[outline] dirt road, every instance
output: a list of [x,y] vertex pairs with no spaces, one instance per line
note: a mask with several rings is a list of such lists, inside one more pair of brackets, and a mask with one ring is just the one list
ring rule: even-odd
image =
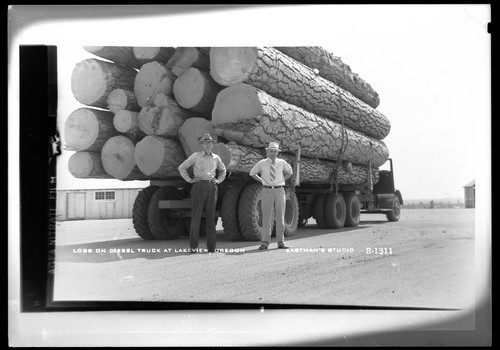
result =
[[[328,305],[379,306],[449,308],[469,308],[474,301],[474,209],[416,209],[403,211],[399,222],[389,223],[383,214],[363,215],[359,227],[339,230],[318,229],[311,218],[309,224],[287,240],[288,250],[277,250],[274,241],[267,251],[258,251],[259,242],[232,242],[224,240],[222,230],[218,236],[218,248],[226,251],[192,254],[182,251],[188,247],[188,237],[183,237],[173,241],[144,241],[135,234],[131,220],[69,221],[57,223],[54,300],[148,301],[219,302]],[[206,248],[206,242],[202,237],[199,248]]]

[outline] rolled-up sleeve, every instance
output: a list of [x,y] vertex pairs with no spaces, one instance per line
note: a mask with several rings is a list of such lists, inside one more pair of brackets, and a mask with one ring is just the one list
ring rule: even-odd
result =
[[284,168],[285,172],[293,175],[293,170],[289,163],[285,161],[284,164]]

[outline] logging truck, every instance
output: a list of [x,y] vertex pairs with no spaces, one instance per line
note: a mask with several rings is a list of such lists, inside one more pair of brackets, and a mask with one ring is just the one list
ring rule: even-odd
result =
[[[378,181],[374,185],[370,170],[367,182],[360,185],[342,184],[337,181],[323,184],[300,183],[300,151],[293,161],[294,176],[285,185],[286,200],[285,221],[285,237],[293,236],[297,229],[306,225],[312,216],[315,220],[319,229],[339,229],[345,227],[357,227],[360,221],[361,213],[384,213],[389,221],[398,221],[400,217],[400,206],[404,203],[400,191],[395,189],[392,159],[389,159],[390,170],[380,170]],[[166,181],[151,181],[151,185],[142,190],[138,195],[133,206],[133,224],[138,235],[144,239],[173,239],[189,233],[191,210],[190,190],[192,186],[181,179]],[[212,220],[216,222],[221,218],[225,235],[228,239],[236,241],[240,240],[257,241],[261,240],[262,220],[262,211],[261,207],[262,185],[254,180],[246,173],[228,173],[225,181],[219,185],[219,194],[214,218],[206,218],[204,213],[201,228],[202,234],[204,229],[204,220]]]
[[[319,47],[130,47],[95,46],[83,48],[89,52],[108,61],[92,58],[79,62],[73,70],[71,84],[74,97],[85,106],[74,111],[66,120],[64,135],[66,149],[77,151],[70,157],[68,169],[76,178],[112,178],[124,181],[135,180],[150,181],[150,185],[139,192],[133,206],[133,226],[142,239],[173,239],[188,233],[191,213],[190,185],[179,176],[178,167],[191,153],[201,150],[197,139],[208,132],[216,142],[212,151],[220,156],[227,169],[227,179],[220,185],[215,217],[203,220],[221,220],[228,240],[260,241],[262,228],[261,197],[262,186],[248,175],[253,165],[265,157],[264,148],[270,141],[278,141],[282,150],[281,157],[294,166],[294,175],[286,184],[285,236],[291,236],[312,217],[319,228],[332,229],[358,226],[361,213],[383,213],[391,221],[399,220],[402,195],[395,189],[392,162],[383,139],[389,134],[391,126],[389,119],[376,109],[380,102],[378,93],[338,57]],[[389,161],[390,170],[378,170]]]

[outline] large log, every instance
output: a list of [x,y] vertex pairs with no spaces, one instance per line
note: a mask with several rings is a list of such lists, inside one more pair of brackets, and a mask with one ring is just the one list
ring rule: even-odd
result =
[[85,105],[106,109],[108,108],[108,104],[107,100],[109,95],[113,90],[118,89],[133,90],[134,83],[137,73],[135,69],[125,66],[118,65],[114,63],[93,59],[86,59],[76,65],[72,73],[71,82],[71,86],[73,94],[77,101]]
[[[226,165],[227,171],[242,173],[248,173],[255,164],[266,157],[265,149],[256,149],[231,142],[226,144],[219,143],[218,146],[221,154],[225,155],[229,154],[229,160]],[[337,163],[333,161],[328,161],[305,157],[301,157],[300,162],[300,183],[327,184],[332,183],[335,178]],[[341,184],[358,185],[368,183],[368,168],[364,166],[352,165],[352,167],[339,166],[338,172],[339,182]],[[293,164],[294,159],[294,155],[281,152],[280,157],[287,161],[289,164]],[[379,178],[378,169],[373,169],[372,174],[373,184],[377,183]],[[225,157],[221,157],[224,161]]]
[[366,165],[371,162],[373,167],[378,167],[387,161],[389,153],[384,142],[343,127],[334,121],[318,116],[298,107],[270,96],[263,91],[247,84],[240,83],[227,88],[221,91],[218,96],[212,114],[212,122],[216,129],[216,133],[226,139],[240,144],[257,148],[264,148],[272,141],[278,141],[285,152],[294,153],[301,145],[303,155],[312,157],[323,158],[336,161],[340,157],[355,164]]
[[109,138],[119,134],[113,124],[113,112],[105,111],[83,107],[72,112],[65,121],[64,138],[65,145],[68,150],[81,151],[100,151],[104,144]]
[[85,50],[99,57],[109,60],[118,64],[127,66],[139,69],[142,64],[138,62],[134,55],[132,47],[108,46],[84,46]]
[[178,169],[179,165],[186,159],[185,155],[178,140],[167,139],[157,136],[147,136],[137,144],[135,150],[135,160],[140,170],[151,178],[165,179],[172,178],[176,178],[180,177]]
[[121,89],[115,89],[108,94],[107,102],[107,106],[110,111],[116,114],[118,111],[125,110],[133,111],[137,112],[141,109],[137,102],[134,92],[129,90]]
[[183,123],[178,132],[178,136],[182,147],[187,157],[196,152],[203,150],[199,142],[199,138],[200,138],[207,133],[211,135],[215,142],[217,142],[218,138],[214,128],[211,122],[203,118],[198,117],[194,117],[188,119]]
[[328,80],[316,75],[312,69],[293,59],[275,49],[266,47],[252,48],[217,48],[210,49],[210,73],[216,82],[224,86],[230,86],[234,84],[244,82],[252,85],[275,97],[302,108],[320,116],[334,120],[362,133],[377,139],[384,139],[390,131],[390,122],[384,115]]
[[102,149],[101,154],[101,158],[103,166],[106,172],[117,179],[126,181],[131,180],[148,180],[149,178],[140,171],[135,162],[135,145],[132,140],[125,136],[120,135],[118,136],[114,136],[107,140]]
[[197,68],[203,71],[208,71],[210,67],[209,58],[206,49],[202,48],[190,47],[178,47],[175,52],[167,63],[167,67],[171,69],[172,73],[178,77],[182,75],[185,71],[191,67]]
[[165,65],[155,61],[154,62],[150,62],[143,65],[137,74],[133,87],[137,102],[140,107],[151,106],[156,96],[161,93],[173,97],[173,84],[176,78],[172,73]]
[[311,47],[274,47],[278,50],[311,68],[318,70],[320,76],[336,84],[373,108],[377,108],[380,102],[379,94],[363,79],[357,74],[353,72],[349,66],[342,61],[340,57],[335,56],[323,48],[318,46]]
[[121,110],[116,113],[113,119],[113,124],[116,130],[127,135],[132,141],[137,142],[147,135],[140,129],[139,125],[138,116],[139,113],[132,111],[125,110]]
[[209,73],[205,72],[193,67],[191,67],[175,80],[173,88],[175,98],[181,107],[206,115],[210,115],[217,95],[222,89],[211,77]]
[[112,179],[113,177],[106,172],[102,164],[101,156],[101,152],[94,152],[78,151],[71,155],[68,162],[68,169],[71,174],[75,177],[84,179],[89,178]]
[[180,107],[174,99],[166,97],[168,102],[169,103],[161,103],[162,107],[154,106],[143,107],[138,117],[139,125],[140,129],[147,135],[155,135],[173,138],[178,138],[178,133],[179,129],[185,121],[187,119],[194,116],[193,112]]
[[176,48],[170,47],[133,47],[133,53],[136,59],[141,65],[147,63],[155,61],[162,63],[167,63],[174,53]]

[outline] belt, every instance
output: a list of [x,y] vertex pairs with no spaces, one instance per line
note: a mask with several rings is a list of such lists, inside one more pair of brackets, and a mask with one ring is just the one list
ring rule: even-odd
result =
[[200,180],[197,182],[206,183],[213,183],[214,179],[210,180]]
[[271,188],[272,189],[285,187],[283,185],[279,186],[265,186],[265,185],[262,187],[267,188]]

